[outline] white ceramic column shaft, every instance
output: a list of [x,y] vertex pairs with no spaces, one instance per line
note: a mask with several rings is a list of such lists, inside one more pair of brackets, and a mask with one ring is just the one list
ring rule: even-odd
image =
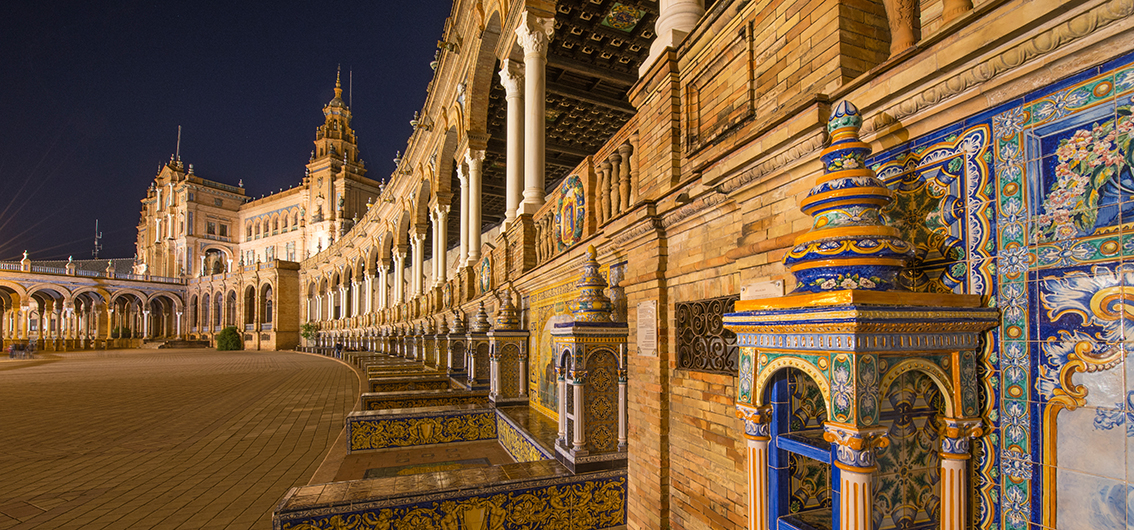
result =
[[503,227],[507,228],[517,216],[524,186],[525,115],[524,110],[524,64],[511,60],[504,60],[499,74],[506,93],[507,122],[506,175],[506,216]]
[[525,83],[524,104],[524,176],[525,186],[520,214],[535,214],[545,201],[544,169],[545,159],[545,120],[546,58],[547,48],[553,33],[553,19],[539,17],[528,11],[520,14],[521,20],[516,32],[524,52]]
[[468,233],[468,266],[474,266],[478,263],[481,256],[482,218],[482,185],[482,165],[485,154],[485,150],[470,150],[466,155],[469,171],[469,198],[468,221],[469,228]]

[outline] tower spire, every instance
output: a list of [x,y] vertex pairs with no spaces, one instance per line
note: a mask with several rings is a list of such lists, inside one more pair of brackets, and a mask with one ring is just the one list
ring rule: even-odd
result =
[[341,83],[340,78],[341,80],[341,63],[337,69],[336,78],[336,82],[334,91],[335,93],[335,99],[341,99],[342,92]]

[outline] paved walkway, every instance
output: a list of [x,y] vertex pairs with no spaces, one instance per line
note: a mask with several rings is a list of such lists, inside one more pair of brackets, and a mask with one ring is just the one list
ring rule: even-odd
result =
[[339,434],[360,390],[356,373],[347,366],[322,357],[288,352],[217,352],[210,350],[129,350],[51,354],[41,361],[0,363],[0,529],[47,528],[53,529],[150,528],[161,529],[270,528],[271,511],[289,487],[306,484]]

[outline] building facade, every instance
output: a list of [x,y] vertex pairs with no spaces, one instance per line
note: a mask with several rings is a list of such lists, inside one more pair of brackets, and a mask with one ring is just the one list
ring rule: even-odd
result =
[[[877,528],[1125,528],[1134,504],[1134,429],[1130,428],[1134,375],[1125,351],[1128,309],[1132,169],[1130,108],[1134,89],[1134,3],[1129,0],[812,0],[661,0],[457,0],[440,38],[434,77],[397,170],[380,193],[362,176],[346,107],[332,99],[303,186],[229,209],[220,192],[198,191],[199,211],[183,195],[195,181],[174,162],[157,176],[139,230],[139,257],[151,268],[218,271],[196,263],[213,246],[234,261],[284,260],[286,241],[298,244],[294,277],[274,279],[272,304],[297,308],[289,333],[310,322],[320,334],[312,342],[383,348],[391,336],[417,339],[462,333],[482,303],[490,315],[513,303],[528,338],[523,377],[529,409],[567,428],[568,387],[584,388],[586,375],[558,354],[566,323],[575,322],[575,285],[591,245],[618,321],[626,323],[625,357],[604,368],[624,381],[625,441],[602,446],[625,459],[624,478],[596,475],[595,489],[622,480],[623,501],[600,526],[699,528],[849,527],[856,520]],[[783,263],[814,240],[807,234],[830,224],[886,226],[885,235],[903,242],[898,290],[965,296],[999,312],[998,322],[975,345],[922,351],[948,372],[942,351],[968,360],[951,388],[972,388],[961,400],[973,404],[965,429],[944,421],[948,400],[930,365],[881,378],[872,440],[832,436],[839,396],[856,390],[829,362],[785,364],[773,377],[777,420],[736,414],[750,365],[775,347],[738,343],[721,323],[738,301],[812,290],[873,291],[879,282],[864,272],[804,285]],[[853,169],[880,206],[812,218],[812,196],[834,192],[825,174]],[[824,159],[830,130],[845,128],[838,103],[853,102],[863,158]],[[261,284],[216,275],[190,284],[188,295],[245,290],[266,305]],[[864,476],[866,516],[852,520],[845,511],[851,474]],[[229,242],[204,237],[213,218],[229,224]],[[827,465],[849,451],[870,460],[853,469]],[[777,467],[771,485],[751,463]],[[318,513],[360,514],[346,502]],[[193,241],[179,223],[194,211]],[[587,462],[576,429],[575,464]],[[505,514],[504,501],[479,500]]]

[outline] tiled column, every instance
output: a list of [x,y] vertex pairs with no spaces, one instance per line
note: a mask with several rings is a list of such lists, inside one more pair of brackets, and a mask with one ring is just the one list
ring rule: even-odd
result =
[[960,419],[944,418],[944,428],[942,433],[941,466],[939,481],[941,485],[940,498],[940,529],[945,530],[965,530],[968,517],[967,507],[969,496],[967,488],[968,463],[971,456],[970,439],[981,434],[981,420],[977,418]]
[[754,407],[737,405],[737,416],[744,420],[745,426],[744,435],[747,441],[747,461],[746,474],[748,478],[748,506],[747,513],[749,530],[768,530],[770,522],[769,505],[770,496],[769,465],[769,449],[772,406]]
[[861,428],[827,421],[824,425],[824,440],[836,444],[835,464],[839,469],[839,505],[834,508],[833,516],[838,522],[837,529],[842,530],[859,530],[872,528],[872,510],[873,504],[872,475],[877,469],[874,449],[886,447],[889,443],[885,427],[867,427]]
[[485,154],[485,150],[470,150],[465,157],[468,165],[469,189],[468,196],[469,200],[468,219],[468,253],[467,266],[475,266],[479,261],[481,256],[482,204],[481,195],[482,165]]
[[521,20],[516,32],[520,43],[524,50],[525,85],[524,104],[525,108],[524,137],[524,176],[525,186],[520,214],[535,214],[545,201],[544,173],[545,155],[545,120],[546,58],[547,48],[553,33],[553,19],[539,17],[527,11],[520,14]]
[[506,60],[501,63],[502,68],[499,73],[502,84],[506,91],[507,121],[506,180],[506,217],[503,223],[505,231],[517,216],[524,185],[524,100],[524,65],[511,60]]

